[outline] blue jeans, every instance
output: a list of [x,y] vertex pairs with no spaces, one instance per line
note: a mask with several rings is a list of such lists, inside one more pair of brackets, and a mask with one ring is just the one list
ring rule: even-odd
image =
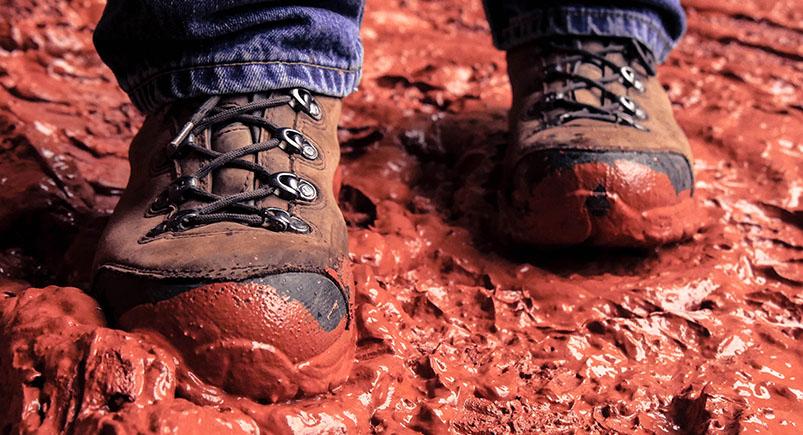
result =
[[[149,112],[173,100],[206,95],[253,92],[294,87],[303,87],[329,96],[345,96],[355,90],[360,78],[362,50],[359,34],[365,0],[307,0],[288,3],[274,0],[109,0],[94,35],[94,41],[101,58],[114,72],[121,86],[140,110]],[[604,7],[582,0],[485,0],[485,9],[496,46],[504,50],[540,37],[556,35],[598,35],[636,38],[650,48],[659,60],[663,60],[685,30],[685,17],[678,0],[617,0]]]

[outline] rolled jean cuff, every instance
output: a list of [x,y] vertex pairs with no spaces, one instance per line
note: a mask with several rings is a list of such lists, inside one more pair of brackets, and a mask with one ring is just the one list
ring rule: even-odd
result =
[[125,90],[136,107],[146,113],[152,112],[165,104],[175,100],[202,96],[259,92],[278,89],[301,87],[320,94],[336,97],[344,97],[357,89],[360,78],[360,69],[344,69],[301,62],[277,61],[249,61],[207,65],[200,65],[174,69],[156,73],[139,82],[130,82],[124,78],[120,78],[121,87]]
[[650,10],[628,9],[618,9],[599,7],[561,7],[542,9],[507,18],[506,23],[499,25],[491,24],[494,45],[501,50],[507,50],[539,38],[561,35],[589,36],[587,35],[635,38],[649,48],[659,62],[663,62],[677,41],[669,36],[662,23],[660,15]]

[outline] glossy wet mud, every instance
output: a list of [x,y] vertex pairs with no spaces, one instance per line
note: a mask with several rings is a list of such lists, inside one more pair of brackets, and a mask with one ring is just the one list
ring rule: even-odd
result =
[[157,334],[108,328],[103,311],[83,291],[97,234],[127,179],[126,146],[141,120],[91,50],[90,29],[102,9],[101,1],[13,0],[0,5],[0,274],[2,281],[0,356],[0,426],[3,430],[148,431],[160,427],[183,432],[318,432],[327,429],[481,432],[617,431],[748,432],[800,433],[802,422],[803,309],[802,96],[803,28],[795,1],[688,1],[690,33],[660,71],[679,120],[691,139],[696,160],[696,198],[708,223],[687,242],[653,252],[529,251],[498,247],[492,234],[500,153],[505,140],[505,111],[510,99],[502,55],[492,50],[478,1],[458,9],[446,2],[375,2],[369,5],[364,32],[367,60],[362,92],[348,99],[341,135],[344,157],[341,203],[349,221],[356,290],[357,355],[349,382],[329,394],[269,405],[226,394],[204,381]]
[[[201,379],[230,393],[246,396],[261,402],[270,403],[326,392],[344,382],[352,368],[356,335],[346,301],[338,288],[323,290],[336,293],[317,297],[317,307],[310,307],[296,295],[289,295],[273,286],[258,282],[233,283],[229,282],[205,285],[187,290],[167,299],[135,307],[121,316],[116,325],[123,329],[159,334],[172,344],[187,367]],[[314,290],[306,289],[304,296],[313,295]]]

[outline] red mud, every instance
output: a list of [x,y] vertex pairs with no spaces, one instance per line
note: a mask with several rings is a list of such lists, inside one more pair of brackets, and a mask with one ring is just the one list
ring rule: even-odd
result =
[[269,406],[229,395],[201,382],[158,337],[108,328],[96,303],[74,287],[85,288],[94,242],[127,177],[126,145],[141,120],[92,51],[89,33],[103,6],[101,1],[7,0],[0,7],[0,287],[4,292],[0,304],[0,427],[2,431],[145,432],[161,429],[179,432],[367,432],[371,431],[482,432],[753,432],[798,433],[803,429],[803,322],[803,177],[803,14],[796,0],[695,0],[686,2],[691,30],[660,72],[696,154],[697,196],[709,222],[691,241],[651,252],[529,252],[499,248],[490,234],[509,94],[503,56],[492,49],[479,2],[469,2],[459,12],[455,2],[409,1],[370,2],[365,24],[366,72],[361,92],[348,99],[342,130],[344,157],[341,203],[349,222],[357,295],[358,350],[350,381],[332,393]]
[[[354,328],[345,328],[349,320],[347,315],[330,331],[322,330],[315,319],[306,308],[277,294],[275,289],[267,285],[234,283],[214,283],[184,292],[164,301],[136,306],[121,316],[117,323],[125,330],[145,329],[158,332],[176,349],[188,368],[200,378],[226,391],[274,403],[282,399],[291,399],[303,393],[321,393],[330,391],[332,386],[339,386],[348,378],[354,357],[356,336]],[[244,303],[249,305],[249,310],[242,309]]]

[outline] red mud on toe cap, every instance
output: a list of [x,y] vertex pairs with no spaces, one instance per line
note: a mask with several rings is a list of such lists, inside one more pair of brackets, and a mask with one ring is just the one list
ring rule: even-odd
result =
[[274,287],[256,282],[224,282],[203,285],[158,302],[136,306],[120,317],[119,324],[127,329],[136,328],[153,329],[174,340],[174,344],[186,343],[185,347],[200,347],[217,341],[246,339],[258,343],[270,344],[283,351],[291,360],[298,361],[324,351],[345,328],[348,321],[347,304],[341,293],[333,298],[326,295],[310,295],[316,305],[314,314],[297,295],[288,295]]
[[[194,288],[157,302],[138,305],[119,317],[119,324],[126,329],[152,330],[165,337],[180,353],[186,362],[201,378],[230,392],[273,401],[295,397],[299,389],[308,392],[320,392],[342,381],[347,375],[353,353],[354,331],[349,327],[350,315],[346,296],[329,280],[320,274],[288,273],[272,277],[243,282],[211,283]],[[305,366],[313,372],[315,386],[302,379],[307,375],[299,372]]]
[[676,196],[687,190],[693,193],[693,173],[691,165],[687,158],[680,153],[665,151],[627,151],[605,150],[546,149],[532,152],[520,160],[512,182],[514,186],[536,186],[542,184],[560,189],[564,186],[549,178],[559,175],[575,174],[577,178],[576,188],[594,188],[599,185],[620,193],[631,192],[644,197],[656,194],[655,189],[673,191]]
[[509,201],[511,207],[500,228],[522,243],[550,245],[571,245],[589,242],[593,244],[616,246],[648,246],[675,241],[687,235],[703,219],[692,219],[695,215],[690,199],[693,192],[693,179],[689,163],[682,155],[668,152],[599,152],[563,150],[547,150],[534,153],[521,163],[512,182]]

